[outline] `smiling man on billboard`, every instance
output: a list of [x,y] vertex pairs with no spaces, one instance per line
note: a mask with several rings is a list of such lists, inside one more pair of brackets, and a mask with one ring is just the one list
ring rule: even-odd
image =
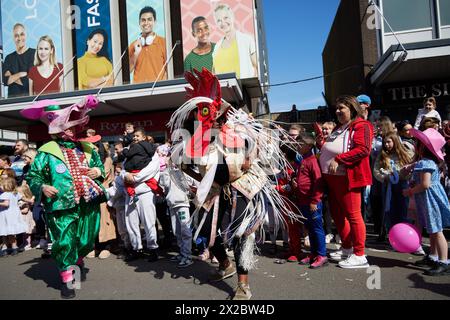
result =
[[8,97],[25,96],[29,94],[29,84],[28,71],[34,65],[35,49],[28,48],[26,44],[27,36],[25,26],[20,23],[16,23],[13,28],[13,37],[16,48],[14,52],[6,56],[3,68],[4,83],[8,88]]
[[[158,80],[163,80],[167,79],[167,70],[162,71],[166,62],[167,61],[166,52],[166,47],[165,38],[157,35],[154,29],[157,20],[155,8],[148,6],[140,10],[139,21],[141,33],[140,37],[129,46],[130,68],[130,72],[134,73],[132,83],[140,83],[151,82]],[[162,76],[158,79],[158,75],[162,72]]]

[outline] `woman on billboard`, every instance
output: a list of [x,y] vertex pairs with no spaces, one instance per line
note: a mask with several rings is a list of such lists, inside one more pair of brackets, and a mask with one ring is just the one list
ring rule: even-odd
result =
[[78,59],[78,81],[79,89],[82,90],[99,88],[105,85],[111,87],[114,83],[114,76],[110,74],[113,72],[113,67],[107,51],[108,45],[108,36],[105,30],[101,29],[97,29],[88,36],[86,52],[82,58]]
[[238,78],[240,79],[257,77],[257,60],[255,40],[251,35],[245,34],[235,29],[235,19],[234,14],[229,6],[225,4],[219,4],[214,11],[214,16],[216,24],[224,34],[223,38],[218,42],[214,50],[213,57],[214,73],[218,74],[231,72],[235,72]]
[[34,66],[28,71],[29,81],[29,85],[30,95],[36,95],[46,93],[62,92],[62,88],[63,72],[62,73],[63,65],[57,62],[56,56],[56,52],[53,40],[48,36],[44,36],[39,39],[34,61]]

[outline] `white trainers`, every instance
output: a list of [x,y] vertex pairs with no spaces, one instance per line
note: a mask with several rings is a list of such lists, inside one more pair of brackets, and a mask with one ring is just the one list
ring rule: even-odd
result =
[[346,260],[339,262],[339,267],[346,269],[347,269],[368,268],[369,266],[366,256],[356,256],[355,254],[351,254]]
[[325,238],[325,240],[326,244],[330,244],[333,239],[334,239],[334,235],[332,234],[327,234]]
[[330,259],[335,261],[339,261],[344,260],[350,257],[353,253],[353,248],[349,249],[344,249],[344,248],[335,252],[330,253]]
[[36,249],[43,249],[41,250],[47,249],[48,245],[48,242],[44,239],[40,239],[39,243],[36,247]]

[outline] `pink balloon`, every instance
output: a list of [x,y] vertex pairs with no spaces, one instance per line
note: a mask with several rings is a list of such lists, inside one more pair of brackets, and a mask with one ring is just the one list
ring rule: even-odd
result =
[[389,239],[390,243],[395,250],[402,253],[411,253],[415,252],[420,248],[422,239],[421,234],[417,227],[408,223],[399,223],[392,227],[389,233]]

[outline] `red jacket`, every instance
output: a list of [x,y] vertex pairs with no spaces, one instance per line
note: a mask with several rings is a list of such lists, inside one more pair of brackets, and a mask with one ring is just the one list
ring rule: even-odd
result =
[[358,118],[349,126],[349,151],[341,154],[335,157],[336,162],[345,165],[347,169],[347,175],[349,182],[349,190],[360,188],[370,185],[372,185],[372,173],[369,160],[374,132],[372,124],[368,121]]
[[317,204],[322,201],[323,189],[323,180],[319,163],[316,156],[311,153],[311,154],[305,156],[298,170],[296,179],[298,187],[295,191],[298,196],[298,201],[299,205],[304,206],[312,204]]

